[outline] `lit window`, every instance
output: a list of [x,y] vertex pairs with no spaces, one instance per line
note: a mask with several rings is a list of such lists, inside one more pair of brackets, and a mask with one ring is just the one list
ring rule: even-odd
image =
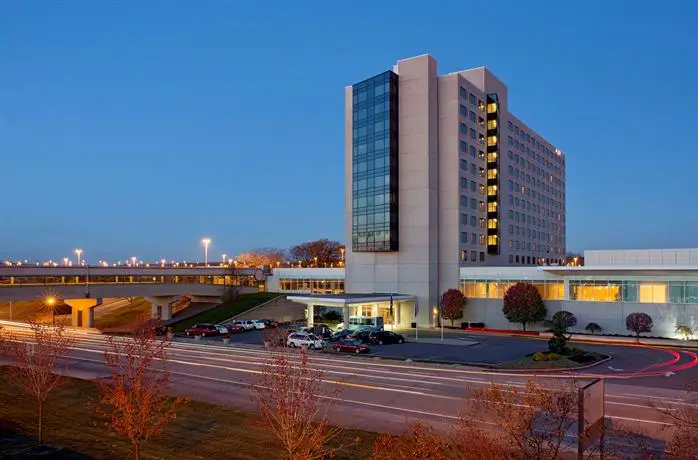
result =
[[490,179],[496,179],[497,177],[497,170],[496,168],[494,169],[489,169],[487,172],[487,178]]
[[490,229],[497,229],[498,227],[498,220],[495,218],[491,218],[493,219],[488,219],[487,224],[487,228]]
[[497,235],[488,235],[487,242],[488,242],[487,244],[491,246],[495,246],[498,244],[498,240]]
[[468,261],[468,251],[464,250],[462,251],[461,252],[461,260],[464,261]]
[[480,234],[479,237],[479,243],[482,245],[486,244],[486,236],[484,234]]
[[495,152],[488,152],[487,156],[487,160],[489,163],[493,163],[497,161],[497,153]]
[[485,228],[485,220],[484,218],[480,218],[479,221],[479,227],[481,228]]
[[479,210],[483,212],[487,211],[486,210],[486,206],[485,202],[481,201],[479,203]]
[[485,158],[485,154],[481,149],[478,153],[478,157],[480,160],[484,160]]
[[497,104],[496,102],[492,102],[487,104],[487,112],[491,114],[491,113],[495,113],[497,110]]
[[485,186],[483,184],[479,184],[479,192],[481,195],[485,195],[486,191]]
[[487,141],[487,145],[491,147],[493,147],[497,145],[497,136],[488,136]]
[[485,109],[485,105],[483,101],[482,100],[478,100],[478,108],[482,111],[486,110]]
[[491,185],[489,186],[488,187],[488,196],[496,196],[497,194],[497,186],[495,185]]
[[488,212],[497,212],[497,202],[491,202],[489,203],[488,204]]

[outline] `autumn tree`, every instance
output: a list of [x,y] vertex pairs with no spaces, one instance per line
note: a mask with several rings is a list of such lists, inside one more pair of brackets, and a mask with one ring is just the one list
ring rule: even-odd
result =
[[293,262],[298,261],[305,266],[317,266],[319,267],[337,264],[341,261],[342,257],[341,249],[344,247],[340,242],[326,239],[321,239],[315,241],[305,242],[292,247],[289,251],[290,258]]
[[629,314],[626,318],[626,329],[634,333],[637,340],[639,341],[639,337],[641,333],[647,333],[651,332],[653,324],[652,319],[648,314],[639,312]]
[[467,300],[460,290],[456,289],[449,289],[442,294],[441,301],[442,317],[451,321],[451,325],[453,326],[455,320],[463,318],[463,309],[467,303]]
[[252,389],[259,407],[261,417],[285,453],[284,457],[290,460],[305,460],[320,459],[333,455],[335,450],[327,444],[341,434],[342,430],[329,424],[328,415],[333,406],[333,399],[337,396],[337,392],[331,392],[323,386],[323,372],[312,367],[307,353],[303,348],[298,352],[281,347],[275,347],[270,343],[273,350],[263,365],[258,382]]
[[470,413],[477,413],[478,417],[493,423],[501,430],[497,437],[500,445],[513,453],[507,458],[534,458],[543,460],[559,458],[566,435],[577,424],[578,400],[578,391],[574,382],[559,382],[550,387],[545,387],[530,379],[523,388],[516,386],[505,386],[492,382],[483,389],[472,391]]
[[250,266],[256,267],[271,266],[275,266],[285,260],[285,251],[282,249],[271,247],[251,249],[239,254],[236,258],[237,261]]
[[29,320],[30,328],[28,333],[16,333],[4,329],[0,331],[0,354],[9,360],[10,366],[6,368],[10,383],[24,391],[34,398],[37,404],[38,414],[38,442],[43,444],[43,423],[44,405],[52,391],[64,381],[64,376],[57,371],[61,370],[60,359],[67,356],[74,339],[62,326],[53,327],[39,324],[33,320]]
[[113,430],[118,434],[126,437],[132,442],[136,460],[141,459],[141,447],[143,442],[160,434],[169,421],[175,417],[178,406],[184,401],[180,398],[173,398],[168,395],[169,375],[166,365],[167,357],[166,351],[170,344],[169,339],[158,340],[151,322],[146,322],[134,331],[133,335],[128,337],[107,337],[108,349],[105,353],[106,364],[113,369],[111,377],[98,383],[101,397],[98,412],[110,419]]
[[517,283],[509,288],[505,294],[503,304],[503,313],[509,322],[516,323],[521,323],[524,331],[526,330],[526,324],[543,320],[545,318],[547,311],[540,294],[534,285],[527,283]]

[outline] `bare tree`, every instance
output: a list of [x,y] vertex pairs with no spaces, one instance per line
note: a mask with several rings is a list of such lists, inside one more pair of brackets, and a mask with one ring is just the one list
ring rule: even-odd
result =
[[11,365],[6,369],[11,383],[29,394],[36,400],[38,411],[38,442],[43,444],[43,421],[44,405],[51,392],[64,381],[64,376],[56,372],[62,370],[57,363],[61,357],[65,357],[74,341],[73,337],[67,333],[62,326],[55,327],[42,325],[30,319],[30,334],[17,334],[7,330],[0,331],[0,353],[10,361]]
[[325,239],[321,239],[315,241],[305,242],[291,248],[289,252],[292,262],[298,261],[305,266],[326,266],[338,264],[343,259],[342,249],[345,247],[337,241]]
[[549,387],[544,387],[530,379],[523,389],[515,386],[504,389],[500,384],[491,382],[486,388],[472,392],[471,412],[492,422],[502,430],[501,443],[518,456],[539,459],[558,459],[566,434],[576,423],[578,407],[578,392],[574,382],[559,383]]
[[247,265],[258,267],[269,266],[275,266],[285,260],[285,250],[271,247],[251,249],[239,254],[236,258],[237,261]]
[[98,412],[110,418],[112,427],[117,434],[128,437],[134,448],[134,455],[137,460],[141,458],[141,447],[143,442],[160,434],[169,421],[175,417],[178,406],[183,402],[183,398],[173,398],[168,395],[169,375],[166,365],[167,357],[166,351],[170,343],[168,339],[159,340],[150,322],[142,324],[130,337],[118,337],[112,336],[108,338],[109,350],[105,352],[105,360],[113,370],[112,376],[104,381],[98,382],[101,398]]
[[337,392],[329,392],[323,385],[323,373],[311,367],[307,352],[302,349],[298,353],[278,346],[273,350],[267,362],[263,365],[259,380],[252,388],[260,410],[262,419],[270,429],[285,452],[285,458],[292,460],[305,460],[320,459],[333,455],[336,450],[328,446],[328,442],[333,440],[342,433],[341,429],[328,423],[328,415],[332,408]]

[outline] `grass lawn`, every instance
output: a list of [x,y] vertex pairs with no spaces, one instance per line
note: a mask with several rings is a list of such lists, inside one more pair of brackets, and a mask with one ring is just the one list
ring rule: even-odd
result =
[[[163,435],[144,444],[142,453],[144,459],[267,459],[282,458],[282,453],[268,429],[261,425],[255,414],[241,411],[228,407],[190,401],[181,408],[177,416],[167,427]],[[70,379],[51,394],[45,406],[44,439],[46,444],[62,447],[72,453],[67,452],[49,457],[53,459],[83,458],[112,459],[133,458],[129,441],[114,434],[106,421],[96,414],[94,406],[99,396],[94,382]],[[36,425],[36,406],[33,400],[9,384],[0,367],[0,458],[7,458],[12,451],[34,444]],[[374,432],[352,431],[345,432],[338,444],[348,446],[335,457],[342,459],[359,459],[368,458],[370,446],[375,436]]]
[[495,367],[499,369],[547,369],[570,368],[576,368],[592,364],[606,358],[607,356],[601,354],[588,352],[587,355],[593,356],[596,360],[581,363],[570,359],[566,356],[558,355],[557,359],[553,361],[535,361],[532,356],[524,356],[517,359],[501,363]]
[[[25,321],[30,318],[34,318],[41,322],[46,322],[51,320],[51,313],[42,300],[31,300],[27,301],[12,301],[12,320],[17,321]],[[10,320],[10,301],[5,301],[0,303],[0,319],[5,320]]]
[[133,304],[122,307],[104,315],[98,316],[95,319],[95,327],[102,329],[115,327],[133,324],[144,316],[149,318],[151,314],[151,304],[141,297],[134,299]]
[[181,332],[197,323],[218,323],[238,314],[242,313],[252,308],[279,296],[279,293],[260,292],[262,293],[246,294],[242,295],[235,299],[227,301],[212,309],[177,323],[173,327],[174,332]]

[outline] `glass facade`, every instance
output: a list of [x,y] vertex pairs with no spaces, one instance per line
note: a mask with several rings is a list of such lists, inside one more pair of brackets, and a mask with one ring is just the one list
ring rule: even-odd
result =
[[542,280],[524,280],[510,279],[490,280],[468,279],[462,279],[460,287],[463,294],[468,298],[477,298],[502,299],[510,287],[520,282],[529,283],[533,284],[537,289],[544,300],[564,300],[564,284],[562,281]]
[[499,147],[498,143],[499,133],[498,127],[499,121],[499,116],[498,99],[496,94],[487,94],[487,133],[487,201],[488,205],[487,250],[488,254],[496,255],[500,253],[499,234],[499,212],[498,208],[499,196]]
[[388,71],[353,86],[352,180],[352,251],[357,252],[398,251],[398,77],[394,72]]
[[344,293],[344,279],[329,279],[291,278],[287,279],[281,278],[279,281],[279,288],[281,292],[300,292],[316,294],[339,294]]

